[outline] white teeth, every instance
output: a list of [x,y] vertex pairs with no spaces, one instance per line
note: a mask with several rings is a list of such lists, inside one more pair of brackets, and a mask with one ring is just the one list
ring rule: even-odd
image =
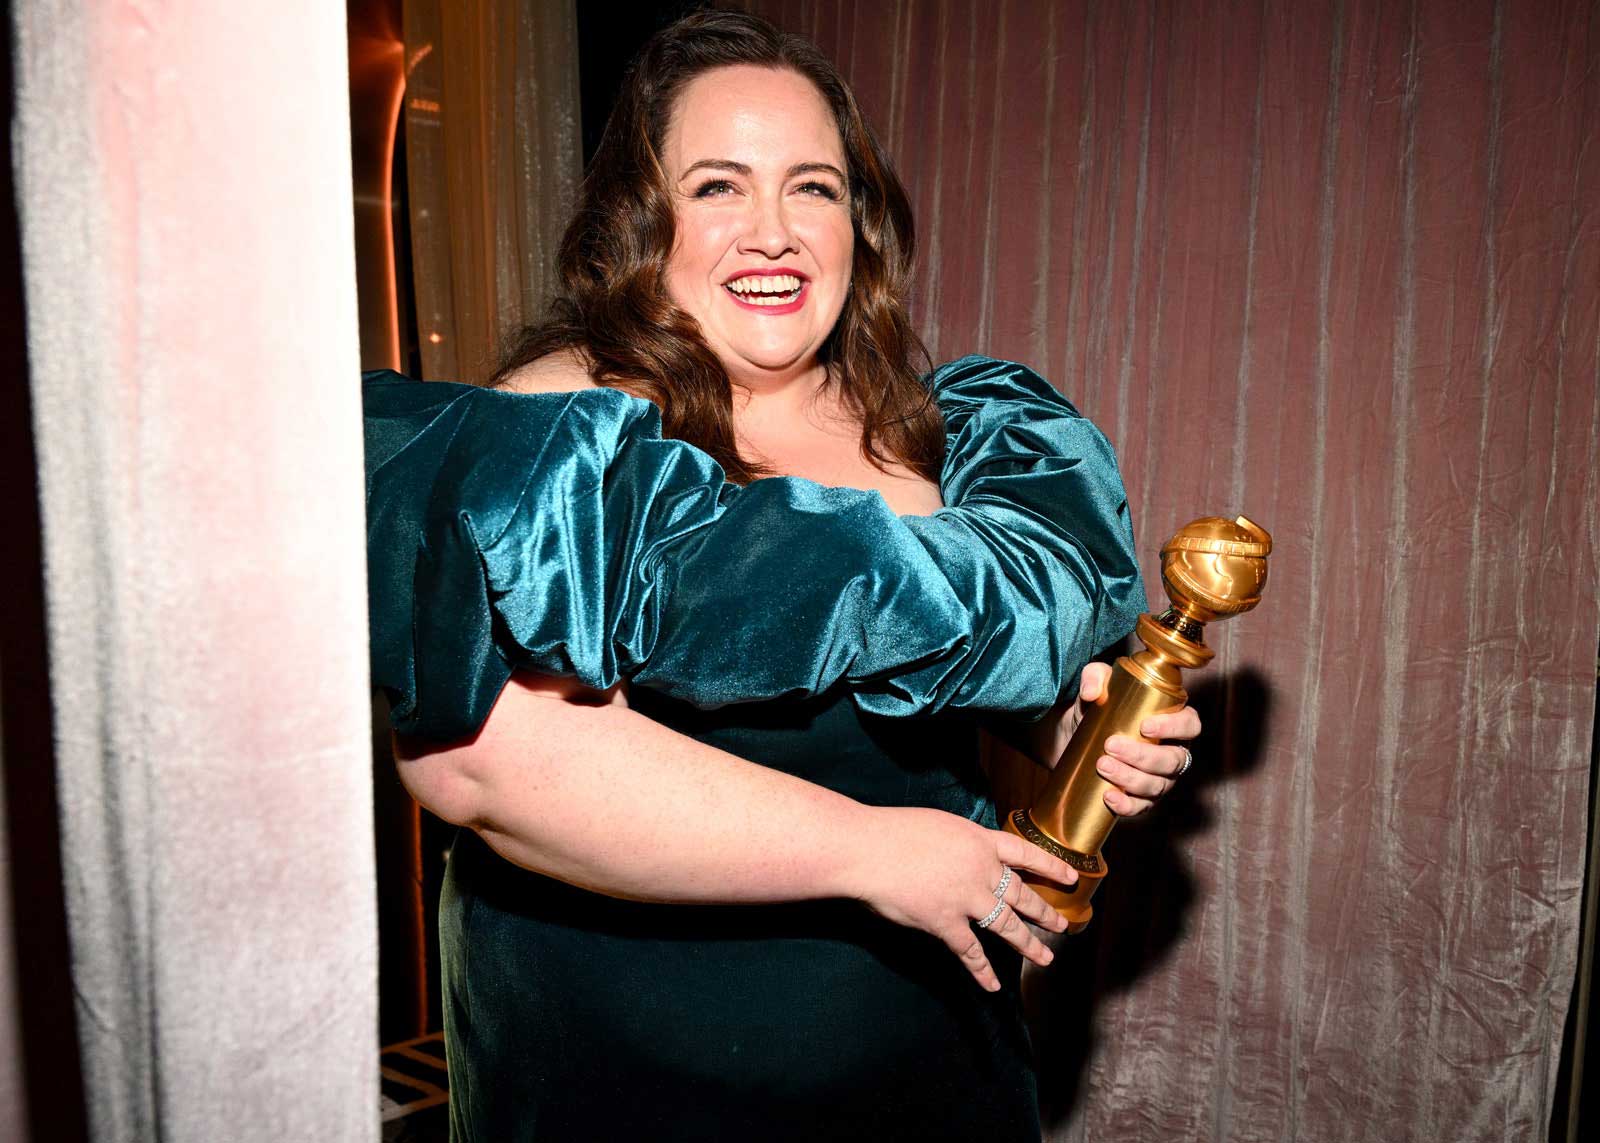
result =
[[747,275],[726,284],[726,288],[735,293],[746,296],[748,300],[755,301],[759,300],[759,295],[770,294],[793,294],[801,288],[801,280],[795,275]]

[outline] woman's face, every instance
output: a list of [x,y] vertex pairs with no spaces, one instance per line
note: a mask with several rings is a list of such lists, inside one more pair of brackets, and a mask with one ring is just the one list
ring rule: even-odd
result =
[[794,71],[740,65],[708,71],[688,83],[676,102],[663,145],[663,162],[676,202],[676,242],[667,267],[667,288],[673,302],[697,320],[706,341],[733,379],[745,383],[792,376],[813,366],[843,307],[851,277],[853,234],[844,149],[832,113],[812,83]]

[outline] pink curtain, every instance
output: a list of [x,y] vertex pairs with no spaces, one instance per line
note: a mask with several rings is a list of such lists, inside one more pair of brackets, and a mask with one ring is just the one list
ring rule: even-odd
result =
[[1160,541],[1192,515],[1246,511],[1277,537],[1267,598],[1257,613],[1211,630],[1218,664],[1191,679],[1207,728],[1196,771],[1146,825],[1123,825],[1107,849],[1112,870],[1097,919],[1032,986],[1048,1131],[1058,1140],[1533,1139],[1545,1134],[1576,958],[1600,610],[1596,552],[1600,532],[1600,14],[1592,3],[1337,0],[1322,4],[752,2],[747,6],[815,39],[847,73],[915,198],[922,242],[914,312],[937,360],[976,350],[1034,363],[1111,435],[1121,456],[1152,591]]

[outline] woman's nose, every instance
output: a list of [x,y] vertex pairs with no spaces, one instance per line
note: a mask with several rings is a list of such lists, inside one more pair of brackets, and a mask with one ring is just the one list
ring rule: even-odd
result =
[[770,257],[778,257],[798,250],[781,198],[758,198],[752,201],[751,214],[746,232],[740,244],[741,251],[751,253],[760,253]]

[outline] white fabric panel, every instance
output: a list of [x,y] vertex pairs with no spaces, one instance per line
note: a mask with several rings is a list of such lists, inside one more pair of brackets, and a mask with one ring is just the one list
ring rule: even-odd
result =
[[91,1131],[95,1140],[372,1141],[377,1139],[376,985],[357,338],[343,5],[306,0],[165,4],[110,0],[16,0],[17,173],[45,542],[47,603],[69,917]]

